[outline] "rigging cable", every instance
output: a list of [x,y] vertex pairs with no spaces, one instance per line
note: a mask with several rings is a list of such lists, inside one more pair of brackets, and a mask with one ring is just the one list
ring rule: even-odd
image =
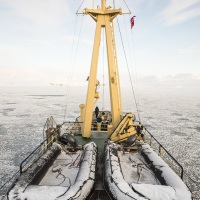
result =
[[[132,27],[131,30],[131,37],[132,41],[133,55],[134,65],[132,63],[132,59],[130,51],[129,42],[128,43],[129,52],[131,61],[131,66],[135,66],[134,68],[135,70],[136,71],[132,72],[132,76],[134,80],[136,83],[137,100],[138,105],[139,103],[139,95],[138,82],[136,62],[135,55],[134,43],[133,36]],[[131,14],[131,12],[128,6],[128,5],[125,0],[123,0],[125,5],[126,5],[127,8],[129,12],[129,17]],[[126,31],[127,39],[128,37],[126,22],[125,18],[124,17],[124,22]],[[131,18],[131,16],[129,20],[130,22]],[[135,73],[135,77],[134,75]]]
[[[136,64],[135,53],[133,40],[132,27],[131,29],[131,33],[132,43],[133,49],[134,61],[135,71],[132,76],[135,80],[136,84],[137,96],[137,101],[139,105],[139,97],[138,82],[137,71]],[[125,5],[126,5],[127,8],[129,12],[129,16],[131,15],[131,11],[128,5],[125,0],[123,0]],[[124,21],[125,26],[126,30],[126,33],[128,37],[127,30],[126,21]],[[132,58],[130,55],[131,61],[131,66],[133,66],[132,63]],[[130,18],[129,22],[131,20],[131,16]],[[134,73],[136,74],[134,77]],[[128,44],[129,46],[129,41]],[[130,49],[129,50],[130,52]]]
[[135,103],[138,116],[140,123],[141,121],[139,111],[136,99],[136,97],[132,81],[130,71],[128,64],[128,62],[126,54],[124,45],[122,37],[122,35],[119,24],[118,19],[117,17],[117,22],[120,35],[121,43],[122,41],[123,50],[126,62],[127,69],[128,71],[129,77],[131,84],[131,86],[134,98]]
[[67,82],[66,101],[65,109],[64,114],[63,123],[65,120],[65,119],[67,111],[68,106],[69,94],[70,87],[69,85],[70,83],[71,73],[70,69],[71,71],[72,60],[74,49],[74,45],[75,37],[77,22],[77,14],[76,17],[74,31],[73,36],[72,49],[70,57],[69,71],[68,75],[69,74]]
[[[71,86],[70,85],[73,75],[74,65],[71,67],[72,63],[73,58],[72,60],[74,50],[75,36],[77,24],[77,19],[78,15],[76,13],[76,17],[74,31],[73,36],[72,49],[70,57],[69,72],[67,84],[66,99],[65,111],[64,112],[63,122],[67,120],[65,120],[67,113],[68,109],[68,105],[70,93]],[[83,0],[79,7],[78,8],[76,12],[77,13],[78,13],[85,0]],[[81,28],[82,26],[83,19],[82,17]],[[78,41],[79,43],[79,39],[78,37]],[[75,54],[76,56],[76,52],[75,50]],[[80,37],[80,32],[79,35]]]
[[[131,35],[133,50],[134,60],[135,72],[136,76],[135,74],[136,85],[137,95],[138,99],[137,97],[137,101],[139,104],[139,96],[138,83],[137,70],[136,65],[137,67],[136,63],[135,54],[134,44],[133,35],[132,27],[131,30]],[[129,12],[130,20],[129,21],[131,20],[131,16],[130,15],[131,15],[131,11],[128,6],[128,5],[125,0],[123,0],[125,5],[126,5],[127,8]],[[126,23],[124,21],[124,23],[126,27]],[[127,33],[127,28],[126,31]],[[134,73],[133,76],[134,78]]]
[[[138,106],[139,104],[139,96],[138,83],[137,74],[136,61],[135,56],[134,45],[133,41],[132,28],[131,30],[131,34],[133,49],[133,59],[132,61],[131,50],[128,39],[128,34],[126,22],[124,15],[123,16],[124,22],[126,33],[127,42],[128,46],[129,53],[131,65],[134,70],[136,71],[133,72],[132,70],[132,75],[133,79],[136,84],[135,83],[136,92],[137,96],[136,94],[137,99],[136,100]],[[133,61],[134,59],[134,63],[133,65]]]
[[[135,75],[136,79],[135,77],[136,82],[136,86],[138,97],[137,101],[139,104],[139,94],[138,83],[137,68],[136,62],[135,51],[134,42],[133,35],[133,31],[131,28],[131,35],[132,45],[133,51],[134,61],[135,71],[136,77]],[[130,19],[131,21],[131,16]]]
[[80,8],[78,8],[76,13],[78,13],[85,0],[83,0],[79,7]]
[[131,12],[125,0],[123,0],[130,14],[131,14]]
[[[81,25],[80,28],[77,40],[78,40],[77,43],[77,45],[75,51],[75,55],[74,59],[73,64],[72,63],[72,55],[73,51],[71,54],[70,66],[71,68],[71,63],[72,65],[72,69],[73,69],[71,73],[72,74],[69,74],[68,84],[67,99],[65,110],[64,120],[65,122],[65,118],[67,114],[67,111],[69,111],[68,108],[67,104],[68,106],[68,104],[70,93],[71,88],[70,85],[71,82],[73,77],[75,66],[77,60],[76,57],[79,44],[80,36],[82,28],[83,21],[84,17],[84,15],[82,15]],[[75,38],[76,25],[75,24],[74,34],[74,38]],[[73,42],[74,43],[74,40],[73,38]],[[75,45],[73,44],[73,46]]]

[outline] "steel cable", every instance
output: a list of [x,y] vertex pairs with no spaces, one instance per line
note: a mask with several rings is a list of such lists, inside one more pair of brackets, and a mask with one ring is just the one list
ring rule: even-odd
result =
[[131,84],[132,91],[134,98],[135,103],[138,116],[139,120],[140,121],[141,121],[138,107],[136,99],[135,91],[134,90],[133,83],[131,77],[130,71],[127,58],[125,50],[125,47],[123,42],[122,35],[119,24],[118,19],[117,17],[117,22],[120,35],[120,37],[122,44],[124,54],[126,62],[127,69],[128,71],[129,77]]
[[[73,65],[72,63],[72,59],[74,47],[74,42],[76,30],[76,24],[75,25],[74,33],[73,44],[73,48],[71,54],[70,64],[70,68],[72,68],[71,73],[69,73],[69,77],[67,85],[68,90],[67,90],[66,94],[67,98],[65,110],[64,117],[63,121],[65,121],[66,115],[67,115],[68,107],[69,100],[71,88],[70,84],[72,80],[74,73],[75,65],[77,60],[76,58],[77,52],[79,45],[80,36],[82,28],[83,21],[84,15],[82,17],[80,29],[79,31],[77,45],[75,51],[75,57],[73,61]],[[76,18],[76,22],[77,24],[77,16]]]

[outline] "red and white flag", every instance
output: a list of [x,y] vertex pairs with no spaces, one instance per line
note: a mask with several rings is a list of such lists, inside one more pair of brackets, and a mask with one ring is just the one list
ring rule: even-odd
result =
[[131,30],[133,28],[134,24],[134,18],[137,16],[133,16],[130,20],[131,26]]

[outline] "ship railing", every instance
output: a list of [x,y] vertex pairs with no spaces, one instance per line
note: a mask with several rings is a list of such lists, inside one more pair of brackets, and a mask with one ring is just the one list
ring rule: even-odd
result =
[[53,133],[42,142],[41,142],[39,146],[36,147],[34,151],[29,154],[21,163],[20,166],[20,174],[22,174],[24,172],[35,162],[45,153],[55,140],[56,136],[57,138],[58,133],[59,132],[55,131]]
[[145,142],[149,144],[154,150],[156,152],[160,155],[163,159],[176,173],[184,182],[187,185],[193,196],[192,200],[200,200],[200,187],[199,182],[196,181],[191,178],[184,170],[183,166],[170,154],[156,138],[144,127],[145,138]]
[[[100,130],[103,131],[107,131],[108,129],[108,123],[103,121],[101,122],[101,126]],[[92,123],[91,126],[92,124],[91,129],[93,131],[97,131],[97,122],[95,121],[96,122],[92,122]]]
[[53,129],[55,127],[57,127],[57,124],[53,117],[51,116],[49,119],[48,117],[45,123],[43,129],[43,139],[47,138],[46,137],[46,130]]
[[[20,165],[20,169],[0,187],[0,199],[3,200],[7,199],[7,192],[11,189],[12,185],[19,176],[28,169],[29,165],[30,166],[42,156],[52,144],[55,139],[59,133],[59,128],[61,127],[57,126],[57,125],[53,117],[49,117],[51,118],[48,118],[44,126],[43,134],[44,136],[44,133],[49,130],[51,131],[51,135],[50,136],[45,138],[42,143],[38,146],[22,161]],[[45,130],[46,128],[46,131]]]
[[[67,126],[65,128],[65,132],[68,133],[73,134],[77,134],[81,133],[81,128],[84,122],[77,122],[79,121],[73,122],[67,121],[62,124],[63,125]],[[91,131],[97,131],[97,124],[96,122],[92,122],[91,127]],[[107,125],[109,124],[103,123],[101,125],[101,131],[107,131]]]
[[35,162],[46,152],[53,142],[57,136],[57,132],[55,130],[54,134],[53,134],[47,138],[38,146],[22,161],[20,165],[20,169],[8,180],[0,187],[0,199],[5,200],[3,199],[7,199],[7,193],[12,187],[12,185],[19,176],[23,173]]
[[77,134],[81,133],[81,125],[84,123],[82,122],[75,121],[75,122],[68,121],[64,121],[66,122],[63,122],[62,126],[65,125],[65,132],[71,134]]
[[155,151],[159,154],[174,171],[178,174],[181,179],[183,179],[183,170],[184,172],[182,165],[170,154],[156,138],[145,128],[144,127],[145,133],[145,142],[147,142],[154,150]]

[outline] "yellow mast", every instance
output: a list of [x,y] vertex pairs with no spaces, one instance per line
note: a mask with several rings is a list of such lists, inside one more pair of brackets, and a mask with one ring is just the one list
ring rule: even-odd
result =
[[122,9],[109,9],[112,7],[106,7],[106,0],[102,0],[101,8],[97,9],[85,9],[83,14],[88,14],[93,18],[96,23],[96,28],[94,41],[92,59],[89,79],[87,96],[85,109],[84,120],[83,131],[82,136],[88,138],[90,137],[92,117],[94,106],[95,91],[97,70],[98,64],[99,50],[101,38],[101,29],[105,27],[106,39],[107,49],[109,80],[110,93],[110,97],[112,117],[112,121],[113,129],[117,127],[120,122],[122,118],[122,107],[121,98],[120,85],[118,69],[118,65],[116,51],[114,32],[114,27],[113,20],[118,14],[122,14]]

